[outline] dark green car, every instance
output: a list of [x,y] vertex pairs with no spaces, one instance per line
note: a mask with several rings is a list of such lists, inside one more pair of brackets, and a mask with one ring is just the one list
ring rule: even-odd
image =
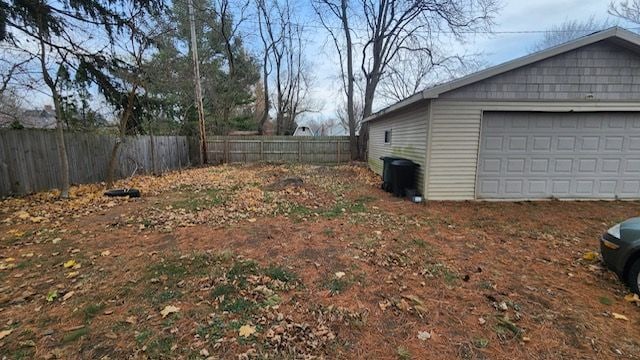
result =
[[614,226],[602,235],[600,245],[602,257],[606,266],[617,274],[631,289],[635,294],[640,294],[640,217],[635,217]]

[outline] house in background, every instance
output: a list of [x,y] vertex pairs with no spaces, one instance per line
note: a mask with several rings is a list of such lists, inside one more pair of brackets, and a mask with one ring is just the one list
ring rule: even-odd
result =
[[293,134],[293,136],[315,136],[311,128],[307,126],[298,126]]
[[25,110],[14,115],[10,114],[4,114],[0,115],[0,127],[11,127],[18,123],[25,128],[52,129],[56,128],[56,122],[55,111],[51,105],[46,105],[41,109]]
[[408,158],[420,164],[419,186],[427,200],[466,200],[481,199],[502,200],[559,198],[568,199],[640,199],[640,35],[615,27],[424,90],[365,119],[369,124],[368,164],[373,170],[380,173],[382,168],[381,156],[392,155]]

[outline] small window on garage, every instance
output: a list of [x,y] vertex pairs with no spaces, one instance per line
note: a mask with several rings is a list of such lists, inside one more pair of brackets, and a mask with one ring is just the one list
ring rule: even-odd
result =
[[392,135],[392,130],[386,130],[384,134],[384,142],[385,144],[389,144],[391,143]]

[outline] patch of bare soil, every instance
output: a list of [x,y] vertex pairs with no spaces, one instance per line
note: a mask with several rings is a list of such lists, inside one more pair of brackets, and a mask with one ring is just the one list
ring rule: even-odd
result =
[[[360,166],[253,165],[201,168],[154,177],[138,177],[121,185],[141,188],[144,197],[136,200],[102,198],[99,184],[75,187],[73,200],[58,201],[54,192],[0,202],[0,351],[7,359],[36,358],[241,358],[506,359],[519,358],[640,358],[640,310],[637,303],[624,301],[628,291],[615,276],[585,254],[597,250],[599,234],[610,225],[639,213],[639,202],[526,202],[518,203],[430,202],[419,206],[379,191],[379,178]],[[296,186],[267,186],[289,178],[296,178]]]

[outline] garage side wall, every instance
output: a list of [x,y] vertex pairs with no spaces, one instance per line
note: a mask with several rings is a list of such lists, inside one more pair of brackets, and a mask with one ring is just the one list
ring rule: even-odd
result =
[[[418,174],[418,187],[424,194],[424,178],[428,120],[428,107],[424,102],[383,119],[372,121],[369,125],[368,160],[369,167],[377,174],[382,174],[382,168],[383,164],[379,157],[386,156],[394,156],[406,158],[420,164],[420,168]],[[391,130],[391,143],[385,144],[385,131]]]

